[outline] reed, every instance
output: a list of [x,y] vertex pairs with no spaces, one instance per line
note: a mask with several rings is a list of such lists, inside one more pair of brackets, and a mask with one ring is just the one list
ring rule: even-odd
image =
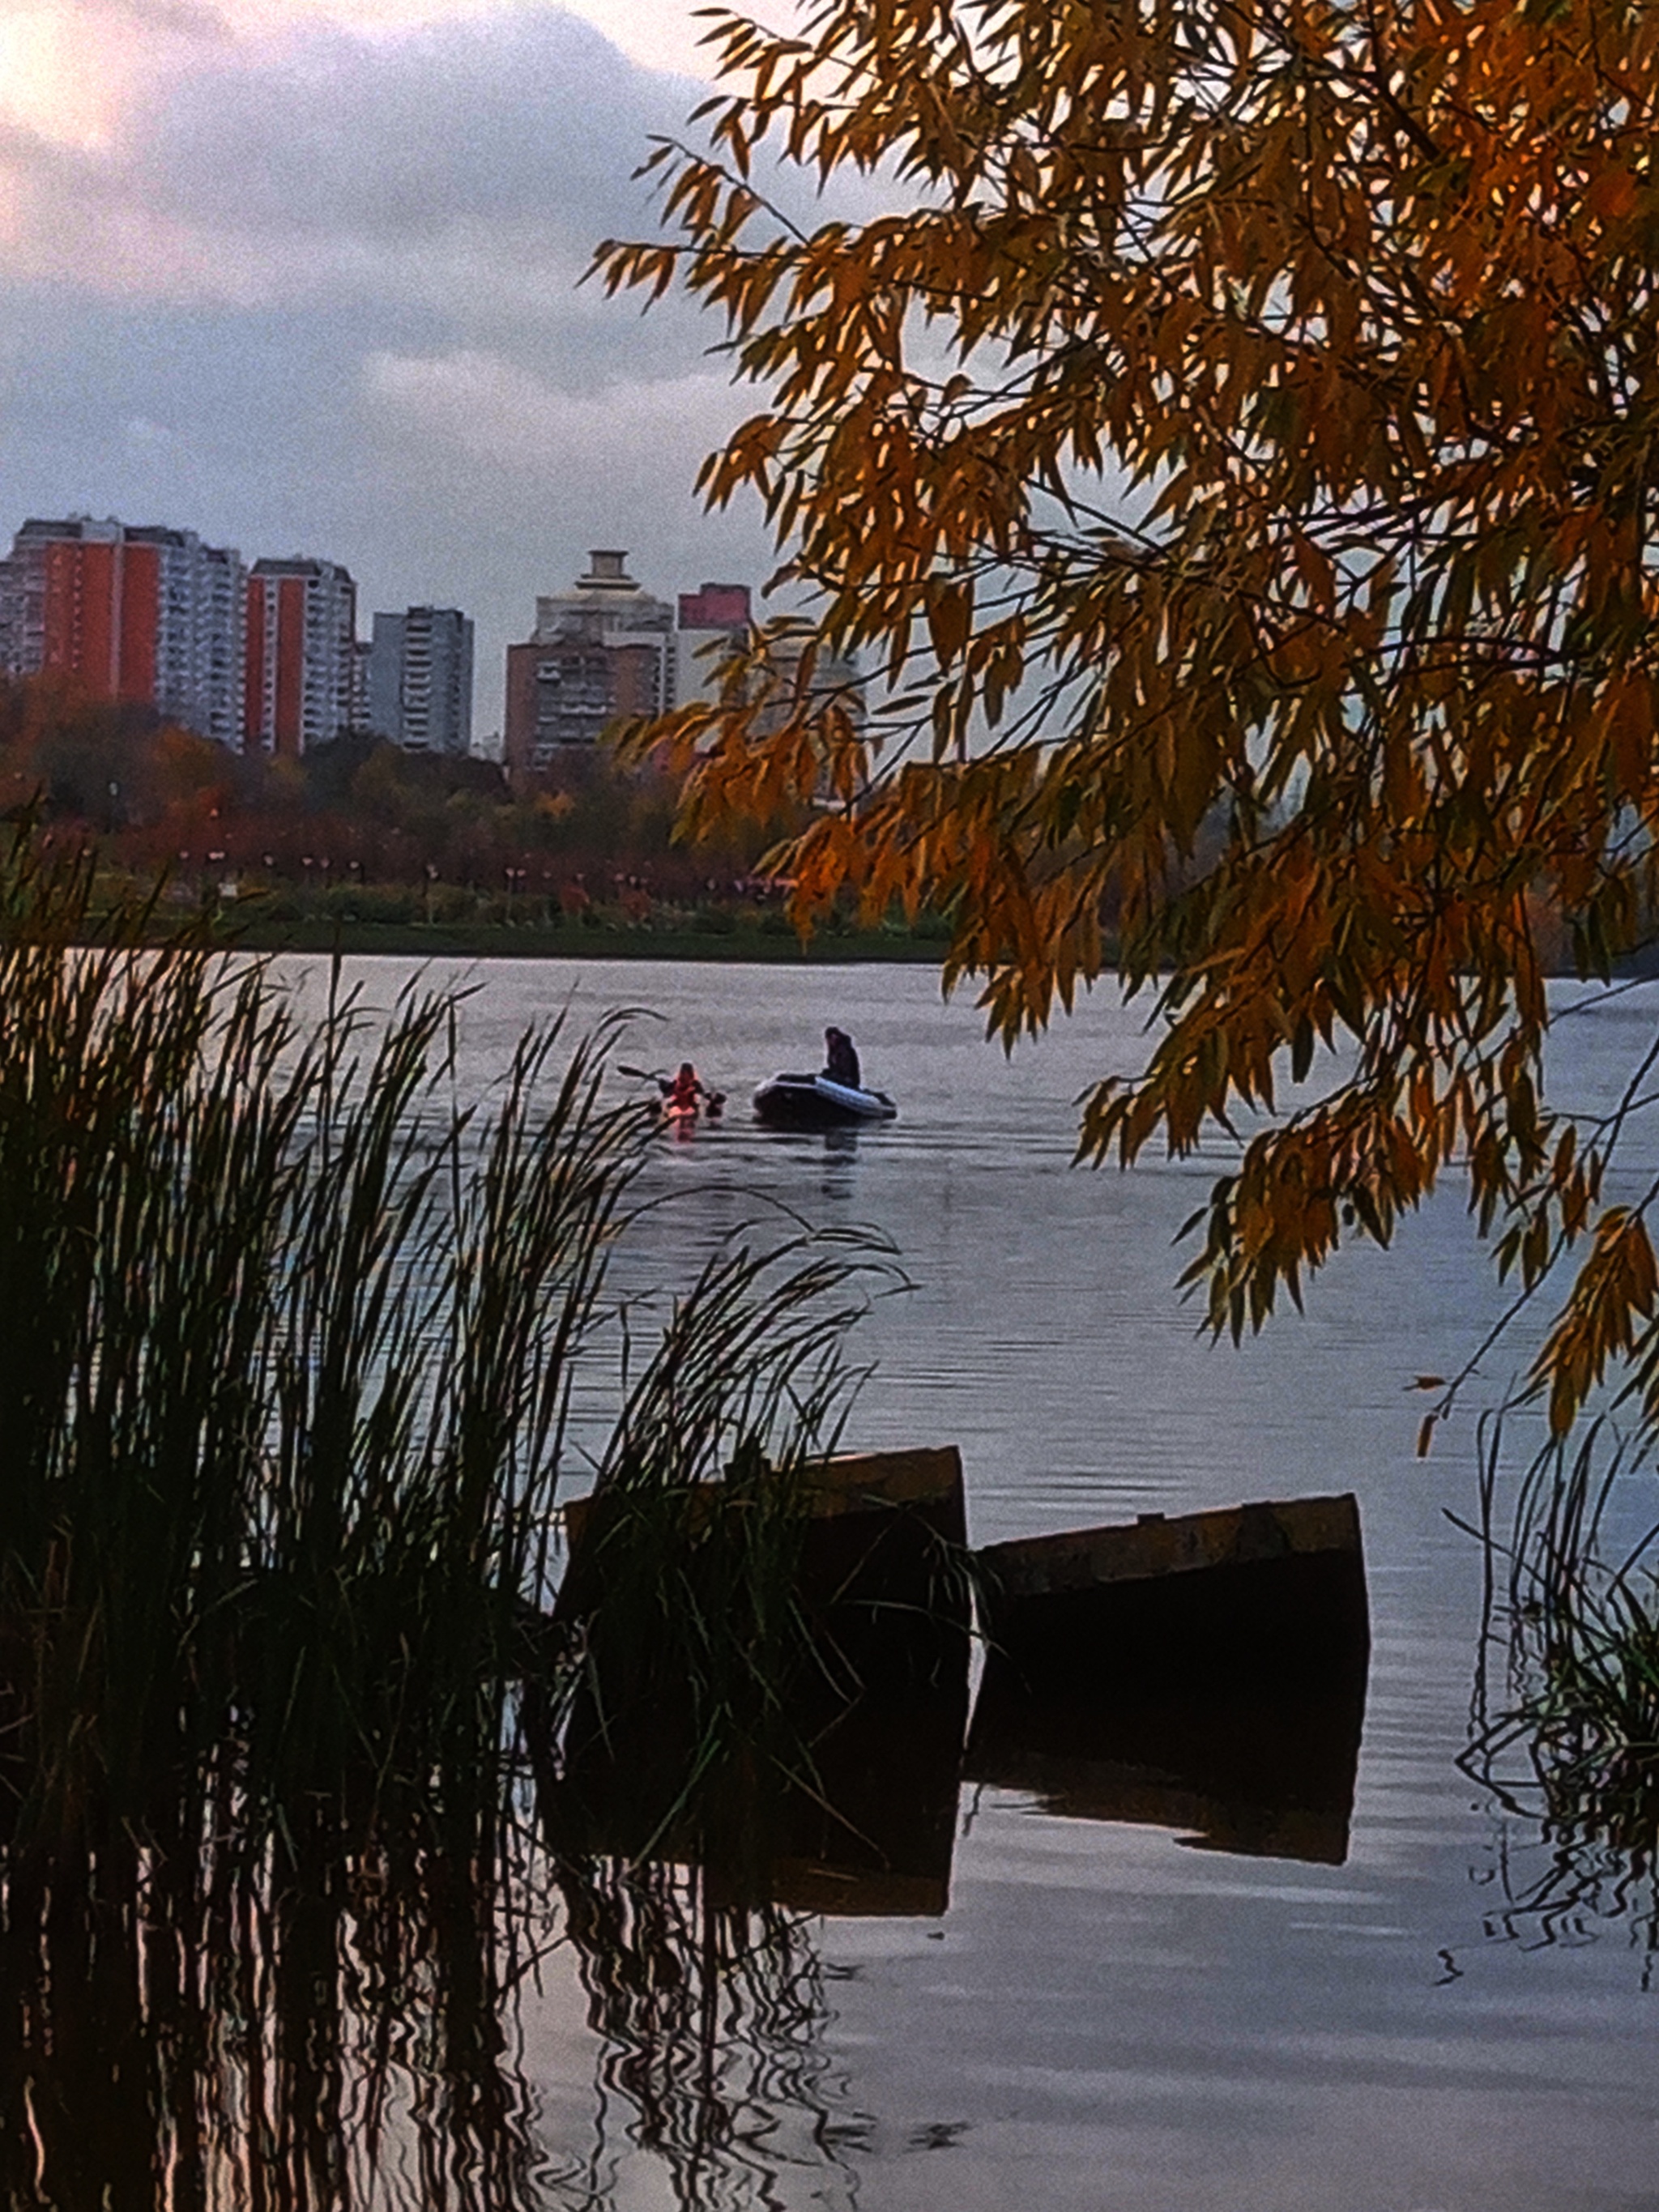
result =
[[0,1397],[12,1459],[0,1524],[0,1618],[7,1656],[14,1849],[105,1845],[118,1833],[179,1845],[209,1826],[252,1851],[299,1850],[305,1806],[368,1838],[387,1791],[417,1792],[454,1844],[497,1803],[488,1747],[501,1742],[523,1607],[549,1583],[547,1545],[574,1357],[595,1326],[609,1237],[638,1157],[635,1116],[600,1103],[606,1037],[566,1042],[557,1024],[521,1047],[501,1097],[482,1123],[444,1104],[452,1006],[410,997],[376,1033],[358,1006],[338,998],[303,1038],[260,968],[228,965],[203,947],[67,949],[88,884],[76,870],[32,882],[27,923],[0,941],[0,1170],[9,1224],[0,1267]]
[[559,1849],[647,1856],[673,1842],[696,1859],[723,1861],[735,1883],[745,1851],[757,1855],[747,1878],[763,1881],[764,1801],[813,1764],[803,1686],[823,1663],[798,1601],[798,1571],[805,1527],[804,1469],[834,1445],[850,1391],[842,1343],[862,1307],[855,1278],[877,1262],[865,1238],[793,1238],[770,1253],[724,1252],[710,1257],[631,1387],[597,1478],[558,1606],[573,1642],[556,1727],[560,1785],[544,1792]]
[[1510,1923],[1525,1923],[1549,1941],[1597,1916],[1627,1920],[1651,1952],[1659,1936],[1659,1527],[1630,1518],[1641,1474],[1638,1446],[1599,1421],[1575,1442],[1553,1441],[1522,1471],[1504,1522],[1498,1519],[1503,1424],[1494,1418],[1482,1430],[1481,1530],[1487,1565],[1487,1611],[1467,1766],[1492,1789],[1507,1811],[1536,1825],[1544,1857],[1519,1880],[1520,1856],[1505,1863]]
[[[183,932],[154,950],[154,914],[141,902],[86,931],[90,866],[43,863],[25,823],[0,864],[0,1427],[9,1457],[0,1501],[0,2173],[9,2203],[331,2205],[365,2195],[341,2162],[347,2114],[359,2152],[393,2055],[421,2041],[445,2087],[423,2110],[439,2168],[478,2178],[458,2203],[517,2203],[528,2152],[501,2064],[501,2004],[555,1894],[541,1836],[559,1830],[560,1744],[601,1646],[613,1656],[653,1635],[690,1682],[698,1774],[775,1743],[790,1657],[791,1472],[831,1438],[850,1383],[842,1347],[859,1307],[860,1250],[809,1238],[714,1259],[644,1352],[626,1347],[605,1277],[648,1138],[639,1108],[606,1103],[615,1021],[579,1037],[558,1020],[523,1041],[497,1096],[475,1112],[453,1100],[455,1001],[415,989],[380,1018],[336,985],[322,1018],[301,1030],[266,969]],[[614,1429],[599,1468],[601,1497],[625,1508],[607,1551],[618,1575],[574,1638],[554,1619],[554,1537],[578,1377],[613,1388]],[[689,1497],[717,1474],[744,1510],[723,1521],[717,1576],[680,1571]]]

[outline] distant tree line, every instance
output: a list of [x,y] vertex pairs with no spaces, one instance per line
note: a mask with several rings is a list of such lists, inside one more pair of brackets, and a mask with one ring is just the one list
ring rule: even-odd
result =
[[488,760],[410,753],[373,735],[347,735],[294,759],[240,754],[160,720],[149,708],[94,701],[58,679],[0,680],[0,810],[38,805],[47,837],[96,844],[109,866],[138,876],[168,875],[185,887],[228,881],[321,893],[344,885],[464,890],[580,910],[588,901],[704,903],[754,897],[756,868],[772,836],[759,831],[692,849],[672,841],[678,787],[664,772],[619,769],[608,752],[584,753],[528,785]]

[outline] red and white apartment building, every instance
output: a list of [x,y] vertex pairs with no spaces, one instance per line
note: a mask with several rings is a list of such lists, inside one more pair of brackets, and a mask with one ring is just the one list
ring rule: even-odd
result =
[[294,758],[358,724],[360,714],[355,584],[347,569],[329,561],[297,557],[257,561],[247,580],[244,668],[246,749]]
[[[247,568],[236,550],[205,545],[194,532],[76,517],[25,521],[0,569],[0,673],[15,677],[58,673],[97,700],[139,705],[233,749],[293,758],[347,732],[374,730],[406,747],[461,753],[469,748],[473,626],[457,609],[411,608],[403,616],[376,615],[374,646],[357,641],[356,583],[343,565],[317,557],[261,558]],[[649,714],[712,693],[723,645],[744,634],[752,620],[750,592],[745,585],[709,581],[670,602],[643,590],[628,572],[625,551],[602,548],[568,592],[538,597],[532,637],[507,649],[504,757],[510,769],[544,770],[573,751],[592,750],[606,725],[620,715]],[[856,670],[824,662],[819,676],[857,690]]]
[[60,673],[96,700],[149,706],[168,720],[229,746],[294,756],[356,725],[356,585],[344,568],[320,559],[261,560],[249,572],[234,550],[205,545],[193,532],[77,518],[27,520],[17,532],[9,559],[0,562],[0,668],[11,676]]

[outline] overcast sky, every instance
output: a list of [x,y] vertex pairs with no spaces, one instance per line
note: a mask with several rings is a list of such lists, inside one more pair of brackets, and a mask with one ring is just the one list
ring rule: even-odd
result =
[[650,231],[650,199],[630,175],[651,132],[677,131],[703,92],[690,9],[666,0],[591,0],[580,11],[446,0],[0,0],[0,538],[27,515],[85,512],[191,527],[252,557],[302,552],[343,560],[358,579],[361,615],[424,601],[462,605],[478,623],[477,732],[500,727],[504,643],[528,633],[536,592],[565,587],[597,544],[629,547],[639,580],[665,593],[709,579],[761,581],[769,544],[756,510],[705,518],[690,489],[701,455],[755,404],[705,352],[719,331],[681,305],[650,315],[575,283],[598,238]]

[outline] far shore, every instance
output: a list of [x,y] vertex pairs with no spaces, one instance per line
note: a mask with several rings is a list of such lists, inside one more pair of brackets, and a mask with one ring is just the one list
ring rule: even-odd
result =
[[574,921],[560,923],[368,922],[332,918],[251,921],[240,927],[234,917],[225,921],[225,943],[250,951],[454,958],[677,961],[750,964],[941,963],[945,947],[943,939],[892,929],[819,931],[804,943],[793,929],[741,928],[727,932],[656,927],[597,927]]
[[[223,908],[215,916],[216,933],[227,947],[257,953],[453,959],[678,962],[746,965],[943,964],[949,940],[937,925],[912,931],[893,921],[873,930],[840,925],[819,928],[805,941],[775,913],[725,929],[677,926],[670,914],[636,922],[566,917],[556,921],[453,919],[373,921],[340,914],[277,917]],[[1612,963],[1612,980],[1626,984],[1659,980],[1659,942],[1620,955]],[[1567,957],[1559,954],[1544,961],[1544,973],[1553,981],[1583,981]],[[176,908],[157,910],[158,939],[182,920]]]

